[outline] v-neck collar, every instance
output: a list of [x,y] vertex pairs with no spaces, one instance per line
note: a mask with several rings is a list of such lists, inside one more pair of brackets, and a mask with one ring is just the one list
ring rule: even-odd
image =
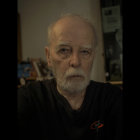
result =
[[90,90],[89,87],[90,83],[88,86],[86,90],[85,96],[83,101],[79,109],[75,110],[74,108],[73,110],[70,104],[65,97],[58,92],[55,79],[53,79],[53,82],[52,87],[54,91],[55,92],[53,92],[58,100],[57,100],[59,104],[61,104],[65,109],[65,110],[74,114],[75,114],[75,115],[80,113],[81,114],[84,110],[84,109],[86,106],[88,97],[90,93],[89,90]]
[[50,99],[51,97],[52,103],[54,108],[53,108],[53,112],[58,113],[58,117],[60,115],[62,120],[68,122],[70,123],[68,124],[73,124],[79,126],[84,123],[84,124],[89,122],[89,117],[93,120],[95,116],[91,115],[95,113],[92,112],[96,112],[96,106],[95,104],[96,100],[97,86],[96,82],[92,81],[90,81],[90,83],[87,88],[86,91],[85,97],[81,106],[78,110],[73,110],[72,108],[64,96],[61,95],[57,90],[56,83],[55,79],[53,79],[51,80],[45,84],[47,89],[47,92],[49,92]]

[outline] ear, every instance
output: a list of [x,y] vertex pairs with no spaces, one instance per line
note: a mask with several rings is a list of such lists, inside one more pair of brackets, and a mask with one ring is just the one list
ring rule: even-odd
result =
[[46,57],[47,61],[49,67],[51,67],[51,63],[50,54],[50,49],[47,45],[45,48]]

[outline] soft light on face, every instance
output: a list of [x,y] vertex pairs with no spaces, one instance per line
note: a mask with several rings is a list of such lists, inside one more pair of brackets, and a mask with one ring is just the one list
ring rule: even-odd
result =
[[53,36],[53,40],[49,49],[48,50],[50,57],[48,57],[49,59],[49,66],[51,67],[57,83],[57,87],[61,90],[65,91],[69,93],[76,93],[81,92],[86,89],[87,85],[89,84],[92,65],[94,56],[93,42],[93,38],[94,36],[92,30],[91,32],[91,27],[87,26],[88,25],[78,20],[65,19],[65,20],[61,22],[55,27]]
[[[62,59],[66,59],[70,57],[71,57],[72,54],[74,50],[73,49],[71,44],[67,42],[60,42],[60,44],[59,42],[57,46],[56,44],[56,52]],[[90,57],[93,50],[92,45],[83,45],[85,46],[80,46],[80,49],[78,53],[79,53],[80,57],[84,59],[88,59]]]
[[[58,56],[60,61],[53,61],[53,65],[52,69],[56,79],[58,87],[70,93],[76,93],[80,92],[86,88],[89,83],[90,79],[90,75],[92,64],[91,62],[88,66],[88,62],[89,64],[88,60],[90,60],[92,55],[93,55],[93,50],[90,46],[89,48],[90,45],[89,45],[85,47],[80,48],[77,53],[75,57],[80,57],[78,58],[72,58],[73,56],[74,51],[72,48],[72,46],[64,44],[62,45],[61,43],[60,47],[56,48],[55,52],[57,56]],[[70,66],[71,59],[72,61],[78,61],[80,62],[76,62],[76,65],[77,66],[72,67],[74,66]],[[63,63],[62,68],[59,67],[61,67],[61,63]],[[78,60],[72,60],[73,59],[80,59]],[[75,64],[75,62],[71,62],[73,63]],[[85,66],[85,70],[84,68]]]
[[91,45],[86,45],[82,47],[77,47],[76,49],[71,45],[67,43],[63,44],[62,43],[58,45],[57,44],[54,50],[52,52],[52,70],[56,79],[58,87],[61,89],[70,93],[76,93],[81,92],[86,88],[89,83],[90,79],[90,75],[92,66],[93,58],[93,53],[94,53],[92,48]]

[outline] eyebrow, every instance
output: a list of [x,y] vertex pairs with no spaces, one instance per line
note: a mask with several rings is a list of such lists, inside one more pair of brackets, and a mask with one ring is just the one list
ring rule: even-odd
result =
[[[66,42],[60,41],[59,43],[58,41],[57,48],[58,48],[62,46],[68,45],[66,46],[73,46],[69,43],[71,42]],[[92,49],[92,45],[90,44],[89,45],[85,45],[79,47],[82,49]]]
[[81,48],[88,49],[92,49],[92,45],[85,45],[81,46]]
[[65,42],[61,41],[57,43],[59,44],[57,46],[70,45],[70,43],[69,42]]

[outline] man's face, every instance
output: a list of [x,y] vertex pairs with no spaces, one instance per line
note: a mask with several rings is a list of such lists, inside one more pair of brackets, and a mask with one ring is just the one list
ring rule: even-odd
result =
[[94,55],[94,50],[93,45],[94,35],[90,27],[86,24],[78,20],[65,19],[57,23],[53,30],[53,35],[50,48],[48,48],[47,52],[48,64],[51,68],[56,79],[58,88],[65,91],[70,92],[68,93],[80,92],[85,89],[89,83],[90,79],[90,74],[92,66]]

